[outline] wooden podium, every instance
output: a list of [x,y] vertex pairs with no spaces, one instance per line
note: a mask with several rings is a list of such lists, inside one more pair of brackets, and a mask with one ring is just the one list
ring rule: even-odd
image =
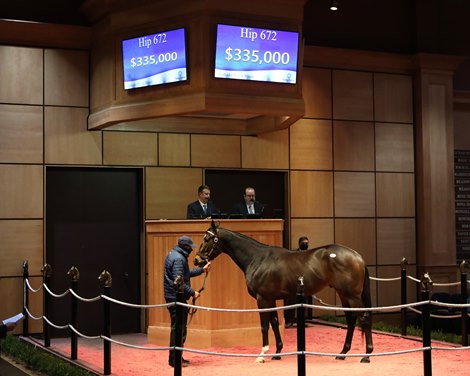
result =
[[[188,327],[188,334],[185,346],[193,348],[222,347],[231,347],[237,345],[262,345],[261,331],[258,312],[218,312],[199,309]],[[148,282],[148,305],[165,303],[163,291],[163,279],[164,261],[167,254],[177,242],[178,238],[183,235],[189,235],[198,246],[201,242],[205,233],[210,226],[210,220],[152,220],[146,222]],[[257,309],[256,302],[248,293],[243,273],[227,255],[221,254],[212,263],[212,267],[206,282],[205,289],[195,305],[211,308],[240,309]],[[228,219],[220,221],[220,226],[249,236],[265,244],[282,246],[283,232],[283,219]],[[169,340],[170,322],[167,308],[149,308],[148,341],[156,345],[168,346]],[[191,279],[191,285],[196,290],[201,289],[204,279],[204,274]],[[189,260],[190,268],[194,267],[193,262],[197,250],[193,250]],[[270,339],[270,344],[275,345],[273,335]],[[278,311],[282,323],[283,311]]]

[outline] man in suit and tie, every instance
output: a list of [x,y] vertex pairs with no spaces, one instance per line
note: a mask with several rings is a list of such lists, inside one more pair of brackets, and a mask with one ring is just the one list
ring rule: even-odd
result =
[[210,218],[212,214],[217,212],[215,205],[210,199],[210,194],[211,192],[209,186],[205,185],[198,186],[198,200],[197,200],[187,205],[187,219],[192,219],[199,218],[197,219],[206,218]]
[[256,201],[256,195],[254,187],[246,187],[243,198],[245,199],[241,202],[236,204],[234,208],[233,214],[240,214],[244,217],[246,217],[250,214],[255,215],[261,217],[265,206],[258,201]]

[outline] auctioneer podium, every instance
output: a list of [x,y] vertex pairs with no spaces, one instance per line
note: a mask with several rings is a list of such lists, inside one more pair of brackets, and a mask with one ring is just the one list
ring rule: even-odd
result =
[[[221,347],[230,347],[236,345],[262,345],[262,341],[259,314],[255,312],[222,312],[199,309],[188,326],[188,334],[185,346],[194,348]],[[183,235],[191,236],[194,242],[199,246],[206,231],[210,226],[210,220],[146,220],[148,283],[148,305],[165,303],[163,291],[163,279],[164,261],[167,254],[177,242],[178,238]],[[214,260],[201,296],[195,303],[199,306],[229,309],[257,309],[256,302],[248,293],[243,273],[226,254],[222,254]],[[249,236],[265,244],[282,246],[283,232],[283,219],[228,219],[220,221],[220,226]],[[170,327],[169,315],[166,308],[149,308],[148,342],[168,347]],[[191,279],[191,285],[196,290],[200,289],[204,281],[204,274]],[[189,260],[190,267],[194,267],[193,262],[197,250],[193,250]],[[279,310],[280,323],[282,323],[283,312]],[[275,344],[273,335],[269,343]]]

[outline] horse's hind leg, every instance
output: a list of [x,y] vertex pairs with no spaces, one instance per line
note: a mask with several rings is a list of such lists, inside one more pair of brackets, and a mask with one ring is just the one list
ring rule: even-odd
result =
[[[366,340],[366,354],[368,354],[372,353],[373,349],[372,334],[372,316],[370,312],[365,312],[363,316],[360,319],[361,323],[362,331],[365,336]],[[367,356],[361,359],[361,363],[369,363],[371,359]]]
[[[274,311],[270,313],[270,323],[274,333],[276,342],[276,354],[278,354],[282,351],[283,345],[283,344],[279,329],[279,324],[278,315],[277,311]],[[275,360],[279,360],[282,358],[279,356],[273,356],[272,359]]]
[[[355,324],[357,319],[356,315],[349,311],[345,312],[345,313],[347,324],[347,332],[343,348],[341,352],[341,354],[345,354],[350,350],[353,336],[355,328]],[[337,356],[336,359],[339,360],[343,360],[346,358],[343,356]]]

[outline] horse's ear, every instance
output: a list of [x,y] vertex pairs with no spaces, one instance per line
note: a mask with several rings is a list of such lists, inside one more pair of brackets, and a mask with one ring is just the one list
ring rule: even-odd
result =
[[212,219],[211,225],[212,229],[217,229],[219,227],[220,223],[218,220],[217,222]]

